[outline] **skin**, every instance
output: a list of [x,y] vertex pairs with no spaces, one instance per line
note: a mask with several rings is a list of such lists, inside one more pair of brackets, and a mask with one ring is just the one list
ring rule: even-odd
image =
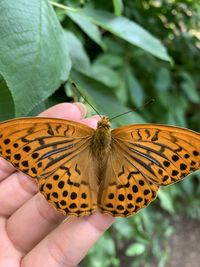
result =
[[[98,239],[111,225],[114,221],[114,218],[108,215],[97,212],[90,216],[80,217],[70,217],[66,218],[52,207],[37,190],[37,185],[35,181],[21,172],[15,170],[13,166],[0,157],[0,235],[1,239],[0,244],[0,266],[13,267],[36,267],[40,266],[47,267],[73,267],[77,266]],[[60,118],[72,120],[81,122],[95,129],[99,118],[96,116],[85,120],[86,107],[79,103],[72,104],[68,103],[64,103],[55,106],[47,110],[38,116]]]

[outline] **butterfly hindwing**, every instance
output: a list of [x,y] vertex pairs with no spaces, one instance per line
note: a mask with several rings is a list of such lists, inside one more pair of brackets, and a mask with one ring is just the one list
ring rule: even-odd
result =
[[102,213],[108,213],[116,217],[126,217],[132,215],[142,208],[147,206],[150,202],[154,200],[160,187],[154,184],[146,178],[145,174],[140,172],[134,165],[131,160],[126,157],[123,150],[122,151],[115,142],[112,142],[111,148],[111,152],[108,158],[107,167],[105,170],[102,182],[100,185],[98,200],[98,206]]
[[66,157],[66,162],[57,169],[53,173],[46,177],[39,179],[39,188],[40,192],[44,195],[48,202],[52,204],[61,212],[65,215],[74,215],[78,216],[89,215],[95,211],[97,207],[97,186],[96,169],[91,166],[92,156],[89,149],[80,150],[74,158],[68,160]]

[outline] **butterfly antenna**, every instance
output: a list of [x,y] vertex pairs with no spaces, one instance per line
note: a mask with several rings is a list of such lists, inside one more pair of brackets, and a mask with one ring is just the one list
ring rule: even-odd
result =
[[[139,109],[131,110],[125,112],[117,115],[118,116],[115,116],[108,120],[110,121],[119,117],[127,114],[133,112],[137,110],[138,110],[142,109],[140,107]],[[145,106],[149,104],[154,102],[156,100],[152,98],[153,99],[151,99],[144,103],[145,104],[141,107],[143,108]]]
[[82,94],[76,85],[75,82],[71,82],[71,84],[73,87],[78,93],[81,97],[83,97],[83,100],[89,104],[89,105],[100,117],[102,120],[102,116],[101,115],[93,105],[87,100],[86,96],[84,96]]

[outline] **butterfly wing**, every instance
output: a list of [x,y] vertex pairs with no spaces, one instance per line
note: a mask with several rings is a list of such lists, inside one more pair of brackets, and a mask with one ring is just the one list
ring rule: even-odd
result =
[[97,188],[95,181],[96,170],[90,166],[92,156],[89,147],[90,141],[94,133],[94,129],[82,124],[76,122],[59,119],[45,118],[26,118],[11,120],[0,124],[0,156],[11,162],[14,167],[37,180],[39,185],[39,189],[49,202],[53,204],[56,208],[65,214],[73,214],[78,216],[92,213],[96,208],[96,196]]
[[155,197],[160,186],[168,185],[178,181],[194,171],[200,169],[200,134],[186,129],[170,126],[143,124],[122,127],[112,130],[112,135],[111,152],[108,159],[108,167],[105,171],[99,194],[98,201],[99,208],[105,213],[109,213],[115,216],[120,216],[125,217],[131,215],[149,204]]

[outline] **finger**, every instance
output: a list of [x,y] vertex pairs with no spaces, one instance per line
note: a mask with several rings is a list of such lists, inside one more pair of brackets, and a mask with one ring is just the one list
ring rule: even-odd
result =
[[95,129],[97,128],[97,124],[100,119],[101,118],[97,115],[94,116],[90,118],[82,119],[80,122],[89,126]]
[[38,187],[35,181],[21,172],[16,172],[16,171],[10,175],[7,179],[0,183],[0,215],[3,216],[9,216],[21,206],[29,199],[35,194],[37,193],[38,189]]
[[58,227],[44,239],[32,250],[23,258],[22,262],[22,266],[29,266],[30,263],[32,267],[40,266],[47,267],[59,267],[63,266],[68,267],[73,267],[77,266],[79,262],[83,259],[87,252],[107,228],[114,222],[114,218],[109,215],[104,215],[97,212],[94,215],[77,218],[71,217]]
[[4,159],[0,157],[0,182],[6,178],[12,173],[16,170],[9,162]]
[[7,233],[15,247],[23,254],[29,251],[41,240],[61,222],[66,218],[65,216],[56,210],[53,206],[49,204],[41,193],[37,193],[35,196],[28,201],[9,218],[7,222]]
[[[4,180],[0,184],[0,214],[6,216],[10,215],[15,211],[29,199],[37,192],[35,184],[31,178],[25,175],[23,176],[20,172],[16,172],[14,167],[3,159],[0,157],[0,180]],[[71,104],[69,103],[62,103],[64,104],[59,104],[53,107],[52,107],[40,114],[42,116],[57,117],[61,117],[65,119],[75,119],[79,120],[83,118],[86,113],[86,109],[84,105],[80,103]]]
[[56,105],[41,113],[39,116],[42,117],[42,116],[49,117],[57,118],[66,119],[77,121],[78,121],[85,117],[85,116],[87,112],[85,105],[81,103],[73,103],[75,104],[69,103],[62,103],[57,105]]

